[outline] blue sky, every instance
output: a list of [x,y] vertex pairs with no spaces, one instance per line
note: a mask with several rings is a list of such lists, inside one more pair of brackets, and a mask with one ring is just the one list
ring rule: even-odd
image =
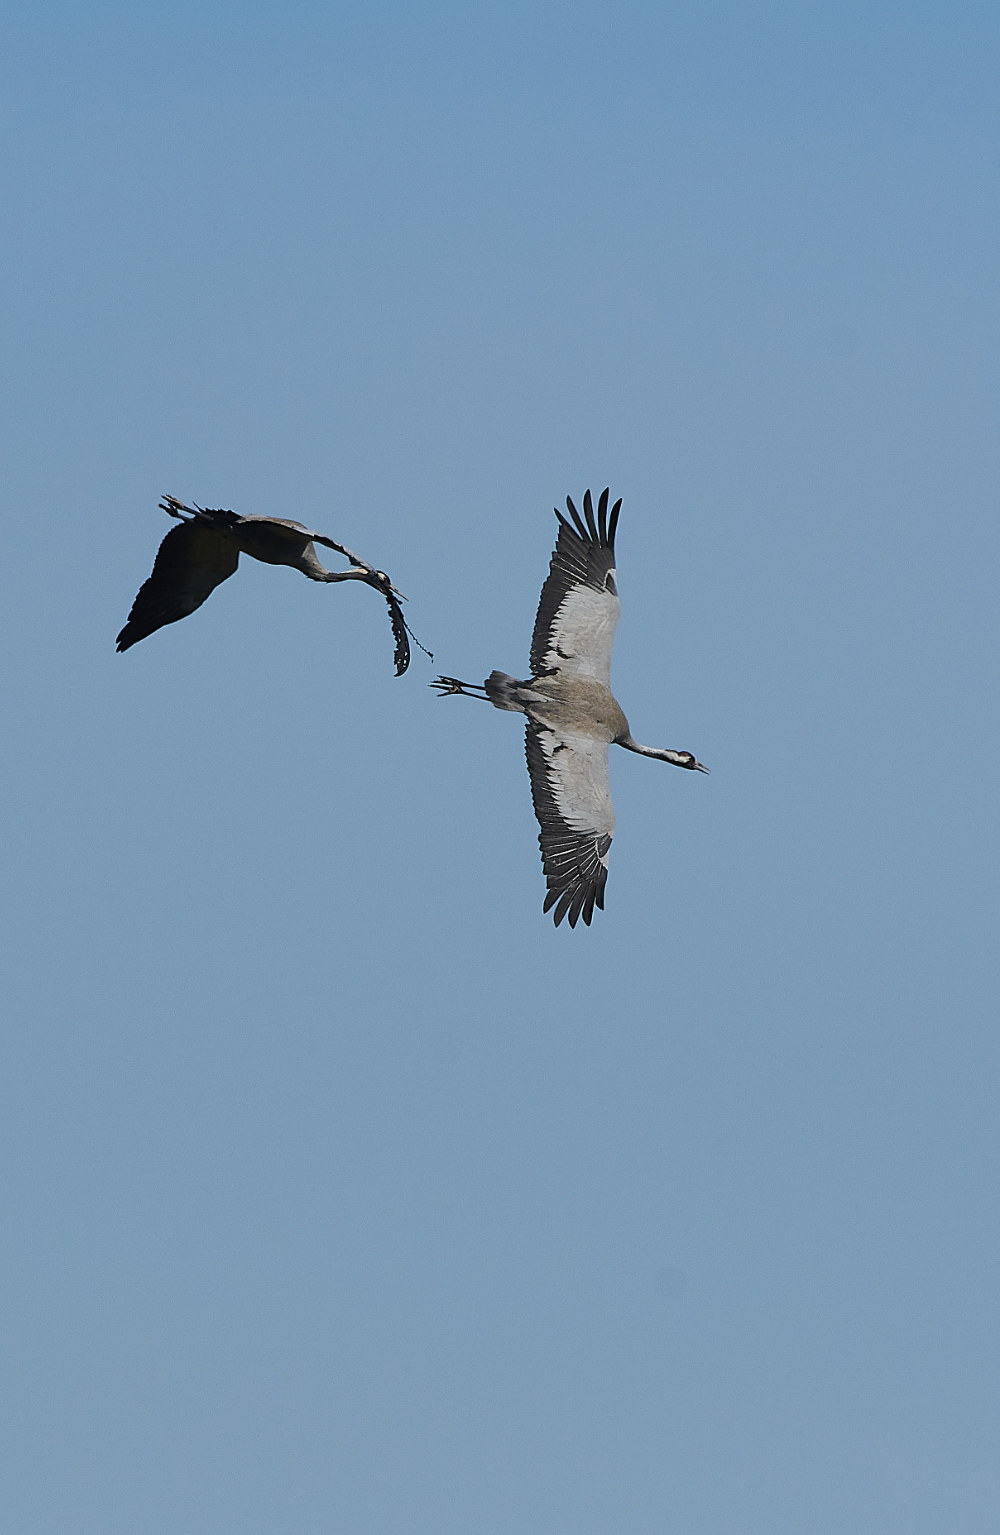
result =
[[[4,592],[3,986],[0,1523],[25,1535],[326,1535],[990,1535],[1000,1525],[996,959],[997,10],[984,5],[40,6],[8,6],[3,22]],[[573,933],[548,921],[518,720],[430,693],[433,674],[522,673],[559,504],[589,487],[622,496],[615,688],[639,740],[695,751],[710,779],[615,752],[611,778],[618,819],[605,912]],[[395,680],[385,608],[363,587],[321,587],[250,561],[196,615],[117,657],[113,642],[165,530],[161,492],[206,504],[301,518],[389,570],[434,658]]]

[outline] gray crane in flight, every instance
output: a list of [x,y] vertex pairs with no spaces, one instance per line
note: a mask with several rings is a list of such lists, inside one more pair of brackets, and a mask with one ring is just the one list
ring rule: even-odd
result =
[[559,526],[557,542],[541,594],[531,643],[529,679],[521,681],[495,669],[482,686],[443,676],[431,684],[441,696],[458,695],[481,698],[497,708],[526,714],[526,754],[547,889],[543,910],[554,909],[556,927],[566,915],[574,928],[580,916],[589,926],[595,905],[602,909],[615,819],[609,784],[609,748],[611,744],[691,770],[709,772],[690,752],[646,747],[632,738],[627,719],[609,687],[612,650],[620,609],[616,580],[614,544],[621,500],[608,512],[608,489],[599,498],[596,520],[589,489],[583,497],[585,524],[569,496],[566,500],[572,524],[556,509]]
[[[294,521],[272,517],[240,516],[229,510],[190,507],[168,494],[159,502],[162,509],[181,523],[166,534],[158,551],[151,575],[139,590],[126,623],[117,638],[117,650],[121,653],[160,628],[188,616],[201,606],[219,584],[235,573],[241,552],[267,564],[292,566],[311,579],[320,582],[362,581],[381,593],[388,605],[394,638],[396,676],[402,676],[410,661],[408,631],[398,599],[402,596],[386,576],[344,546]],[[345,556],[353,568],[340,572],[326,571],[315,553],[316,542]]]

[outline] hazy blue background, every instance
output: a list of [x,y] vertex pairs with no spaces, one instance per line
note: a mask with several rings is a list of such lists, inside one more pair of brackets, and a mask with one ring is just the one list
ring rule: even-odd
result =
[[[8,5],[2,27],[4,357],[3,768],[2,1355],[0,1525],[18,1535],[932,1535],[1000,1529],[1000,1245],[997,1028],[998,96],[1000,14],[994,4],[63,6]],[[522,672],[559,502],[607,484],[623,498],[616,689],[639,740],[696,751],[711,779],[615,753],[617,823],[606,912],[573,932],[542,917],[543,886],[518,720],[428,691],[433,673]],[[199,614],[116,657],[113,641],[167,526],[159,494],[306,519],[389,570],[434,656],[395,681],[385,607],[364,588],[324,588],[249,561]]]

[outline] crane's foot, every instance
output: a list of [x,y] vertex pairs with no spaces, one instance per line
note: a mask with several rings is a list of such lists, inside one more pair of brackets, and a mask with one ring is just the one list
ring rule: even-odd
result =
[[440,676],[429,685],[438,691],[439,696],[461,695],[480,699],[484,701],[489,701],[483,685],[468,684],[452,677]]
[[188,514],[192,517],[197,517],[197,509],[188,506],[177,498],[169,494],[164,494],[159,504],[160,509],[164,510],[169,515],[182,521],[189,520],[183,514]]

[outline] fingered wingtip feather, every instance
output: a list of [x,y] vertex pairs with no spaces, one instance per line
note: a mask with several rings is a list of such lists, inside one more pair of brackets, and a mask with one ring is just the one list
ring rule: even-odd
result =
[[609,518],[607,543],[609,547],[613,549],[618,521],[623,499],[619,498],[614,505]]
[[579,512],[571,497],[566,496],[566,505],[573,524],[555,507],[555,513],[561,524],[573,528],[580,538],[601,547],[613,548],[615,532],[622,502],[620,497],[612,509],[609,518],[608,509],[610,490],[607,486],[600,494],[596,514],[591,491],[586,489],[583,499],[583,515]]
[[599,499],[598,510],[598,529],[602,546],[607,543],[607,511],[609,495],[609,488],[605,488]]
[[586,520],[591,539],[595,543],[599,542],[597,527],[595,522],[593,504],[589,487],[584,494],[583,503]]
[[571,498],[568,495],[566,499],[568,509],[572,517],[576,530],[581,538],[586,542],[587,536],[587,532],[581,517]]

